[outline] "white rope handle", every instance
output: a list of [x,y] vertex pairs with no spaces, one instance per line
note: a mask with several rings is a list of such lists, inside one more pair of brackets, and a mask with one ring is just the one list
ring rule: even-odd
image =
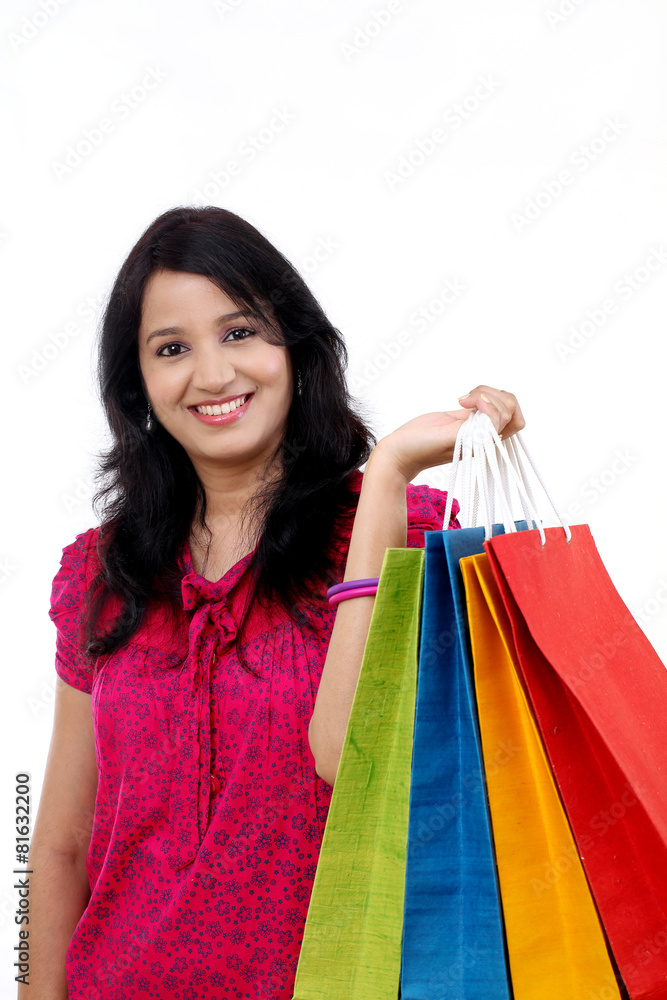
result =
[[[532,520],[540,534],[543,546],[545,542],[545,537],[539,516],[529,496],[521,477],[519,476],[510,459],[505,444],[500,438],[488,416],[478,411],[477,422],[481,430],[477,431],[487,452],[494,455],[491,464],[493,476],[493,484],[500,497],[504,513],[503,521],[506,533],[517,530],[513,518],[511,510],[511,496],[508,483],[507,491],[503,494],[503,480],[498,465],[498,458],[502,458],[505,471],[513,482],[522,500],[522,507],[528,514],[527,520]],[[485,540],[491,537],[491,533],[487,530]]]
[[[526,465],[538,481],[570,543],[571,532],[565,519],[555,504],[533,462],[519,433],[502,442],[489,417],[481,411],[474,410],[460,428],[455,442],[443,528],[447,531],[451,517],[457,474],[462,473],[462,504],[479,495],[480,510],[465,509],[462,518],[466,527],[471,527],[480,519],[485,529],[485,541],[491,537],[496,514],[496,504],[506,532],[516,531],[512,510],[511,482],[516,489],[526,521],[533,524],[540,534],[542,547],[546,540]],[[522,459],[519,444],[524,454]]]
[[[447,492],[447,497],[443,525],[444,530],[448,530],[450,524],[452,512],[454,496],[454,491],[452,487],[456,480],[456,477],[462,452],[462,433],[465,423],[459,428],[456,439],[453,452],[450,474],[450,487]],[[462,495],[461,502],[461,508],[463,508],[464,499]]]
[[539,472],[534,462],[527,449],[521,433],[517,432],[515,436],[523,451],[526,459],[533,473],[537,479],[555,514],[557,519],[564,530],[568,544],[571,539],[571,532],[567,520],[556,505]]
[[532,516],[532,510],[537,510],[537,504],[534,497],[530,481],[527,476],[514,440],[513,436],[505,440],[505,445],[509,457],[514,467],[517,474],[524,484],[529,501],[528,503],[522,491],[519,495],[522,507],[524,520],[528,523],[532,521],[534,529],[538,527]]
[[[508,467],[503,463],[501,472],[498,461],[499,456],[504,458],[502,447],[498,447],[499,438],[489,437],[489,433],[494,433],[493,424],[490,428],[478,418],[486,416],[478,410],[477,417],[477,435],[480,439],[480,444],[484,451],[485,459],[485,465],[490,474],[490,497],[496,496],[499,501],[499,511],[506,533],[516,531],[511,508],[511,498],[507,477]],[[485,541],[492,537],[493,509],[489,509],[490,516],[485,522]],[[482,471],[478,468],[478,474]]]

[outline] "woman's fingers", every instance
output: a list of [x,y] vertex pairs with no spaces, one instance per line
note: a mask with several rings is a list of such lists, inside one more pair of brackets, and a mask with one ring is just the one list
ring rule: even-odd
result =
[[526,425],[516,398],[513,394],[486,386],[479,386],[459,400],[463,409],[426,413],[414,418],[381,439],[374,450],[383,456],[382,461],[389,461],[398,472],[408,482],[425,469],[448,463],[452,458],[458,431],[474,409],[487,413],[501,438],[508,438]]
[[487,414],[492,421],[501,438],[505,439],[523,429],[525,421],[516,397],[511,393],[481,384],[459,399],[459,403],[466,409],[477,409]]

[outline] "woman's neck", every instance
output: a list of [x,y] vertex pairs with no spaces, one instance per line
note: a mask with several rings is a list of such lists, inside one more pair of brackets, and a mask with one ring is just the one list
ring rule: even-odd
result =
[[206,499],[205,521],[208,531],[200,524],[200,507],[195,513],[189,535],[190,551],[194,570],[214,581],[220,579],[224,573],[257,545],[262,530],[264,509],[256,509],[251,501],[282,474],[282,469],[274,465],[274,475],[270,479],[263,468],[256,466],[245,469],[240,468],[228,469],[218,465],[193,463],[205,491]]
[[[265,466],[254,463],[230,467],[211,461],[193,461],[193,465],[206,495],[206,522],[212,528],[215,523],[224,528],[240,521],[249,501],[282,475],[282,467],[275,463],[269,471]],[[194,523],[198,522],[198,511]]]

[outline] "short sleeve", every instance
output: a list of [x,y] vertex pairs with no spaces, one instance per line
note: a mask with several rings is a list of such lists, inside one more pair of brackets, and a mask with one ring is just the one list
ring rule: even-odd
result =
[[[423,484],[417,485],[408,483],[406,497],[407,503],[407,547],[425,547],[424,531],[442,530],[447,502],[447,492]],[[458,501],[454,498],[452,506],[449,528],[461,528],[456,517],[460,509]]]
[[71,686],[88,693],[92,691],[92,662],[87,660],[80,647],[87,582],[87,570],[91,547],[95,548],[96,537],[99,529],[92,528],[76,536],[74,541],[63,548],[59,568],[52,582],[49,616],[57,628],[55,669],[58,675]]
[[[407,531],[407,547],[425,547],[424,531],[442,531],[447,502],[447,492],[427,485],[408,483],[406,487]],[[349,526],[337,532],[334,554],[335,580],[342,580],[352,531],[352,521]],[[357,470],[350,475],[350,486],[353,492],[358,493],[362,490],[363,474]],[[449,528],[458,530],[461,526],[457,518],[460,508],[458,501],[453,499]]]

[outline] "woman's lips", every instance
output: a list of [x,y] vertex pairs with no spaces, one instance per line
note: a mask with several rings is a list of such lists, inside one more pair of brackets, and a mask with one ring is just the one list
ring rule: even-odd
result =
[[224,413],[213,415],[199,413],[194,407],[188,407],[189,411],[200,421],[207,424],[216,426],[231,423],[237,420],[245,413],[253,398],[254,394],[250,394],[243,405],[228,413]]

